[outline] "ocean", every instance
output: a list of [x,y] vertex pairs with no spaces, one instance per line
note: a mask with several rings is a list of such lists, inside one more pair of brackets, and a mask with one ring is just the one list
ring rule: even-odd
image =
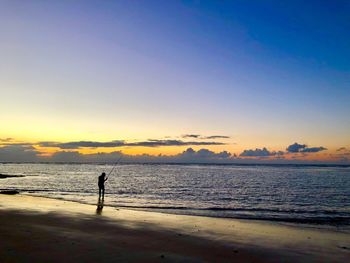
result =
[[[336,166],[276,165],[195,165],[167,164],[119,164],[114,170],[106,183],[105,206],[124,207],[134,209],[142,209],[169,213],[245,219],[264,220],[319,225],[350,226],[350,167]],[[97,177],[104,171],[108,174],[112,168],[112,164],[18,164],[2,163],[0,167],[0,174],[16,176],[8,178],[0,179],[0,190],[16,189],[25,194],[68,200],[91,204],[96,204],[98,197]]]

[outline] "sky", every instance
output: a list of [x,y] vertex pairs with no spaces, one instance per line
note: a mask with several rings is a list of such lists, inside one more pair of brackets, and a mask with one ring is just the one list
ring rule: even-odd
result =
[[247,161],[276,162],[350,163],[350,1],[199,1],[27,1],[0,1],[0,124],[0,161],[77,161],[112,160],[121,154],[133,161],[160,161],[243,162]]

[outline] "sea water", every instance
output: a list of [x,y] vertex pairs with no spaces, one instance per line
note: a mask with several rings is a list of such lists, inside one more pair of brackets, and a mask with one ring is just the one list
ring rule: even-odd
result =
[[[238,218],[327,225],[350,226],[350,166],[314,166],[292,165],[191,165],[169,164],[123,164],[117,166],[110,175],[106,184],[105,205],[119,207],[126,207],[134,209],[144,209],[171,213],[220,217]],[[109,164],[5,164],[0,164],[0,174],[22,176],[10,178],[0,179],[0,190],[16,189],[26,194],[36,195],[93,204],[97,204],[98,194],[97,178],[104,170],[107,174],[113,167]]]

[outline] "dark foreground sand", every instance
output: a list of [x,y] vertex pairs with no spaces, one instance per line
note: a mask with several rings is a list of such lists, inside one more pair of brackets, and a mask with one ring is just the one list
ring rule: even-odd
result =
[[58,200],[20,195],[10,196],[0,194],[0,262],[349,262],[350,256],[350,233],[340,231],[308,228],[300,226],[290,226],[273,223],[176,215],[111,208],[105,206],[102,211],[96,211],[96,206]]

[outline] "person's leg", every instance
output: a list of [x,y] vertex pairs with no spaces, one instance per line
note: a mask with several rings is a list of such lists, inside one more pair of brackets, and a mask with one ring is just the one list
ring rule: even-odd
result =
[[104,199],[105,189],[103,186],[102,191],[102,199]]
[[101,191],[102,191],[101,187],[99,187],[99,199],[101,199]]

